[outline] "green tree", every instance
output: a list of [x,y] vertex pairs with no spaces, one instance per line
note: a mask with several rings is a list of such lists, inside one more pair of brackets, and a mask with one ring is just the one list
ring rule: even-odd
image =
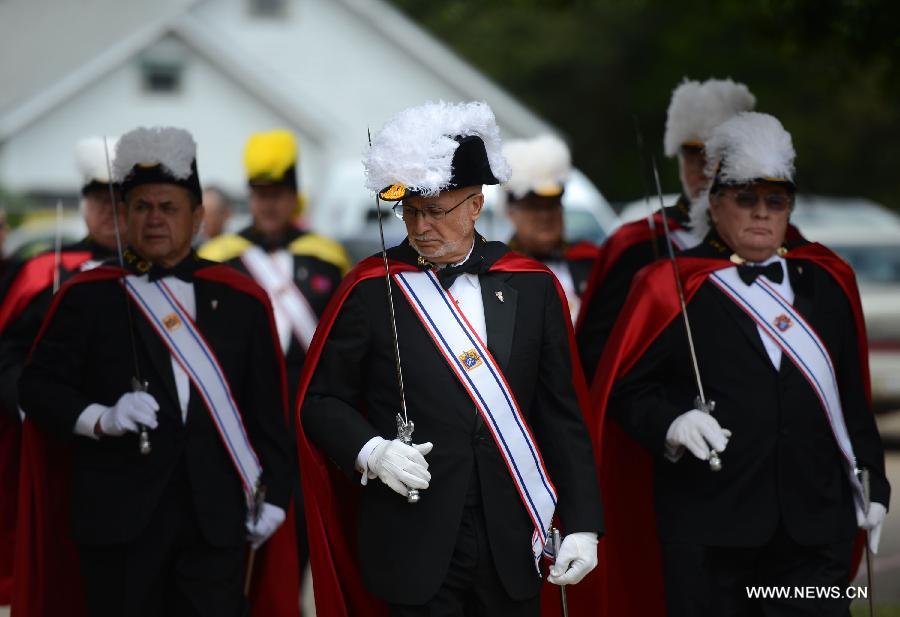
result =
[[[643,194],[633,117],[641,124],[649,153],[661,157],[665,114],[671,90],[684,78],[730,77],[746,83],[757,97],[757,109],[778,116],[793,135],[797,154],[798,179],[802,191],[841,195],[864,195],[896,208],[900,207],[900,192],[894,168],[900,157],[900,4],[885,0],[719,0],[650,1],[616,2],[612,0],[444,0],[392,0],[401,9],[556,126],[569,138],[576,164],[588,174],[611,200],[630,200]],[[678,187],[675,165],[660,163],[667,190]]]

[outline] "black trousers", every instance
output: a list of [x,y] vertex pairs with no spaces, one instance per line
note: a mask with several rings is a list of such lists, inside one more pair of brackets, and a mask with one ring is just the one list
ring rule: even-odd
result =
[[[838,617],[848,616],[851,599],[843,597],[850,578],[852,555],[852,542],[810,547],[798,545],[780,528],[771,540],[763,547],[729,548],[679,544],[663,544],[661,548],[668,617],[715,615],[719,617],[793,616]],[[747,588],[782,587],[782,598],[751,598]]]
[[417,606],[401,605],[390,605],[391,617],[536,617],[540,614],[539,596],[522,601],[509,598],[497,574],[489,546],[483,512],[479,505],[465,507],[459,530],[456,544],[446,578],[435,596],[424,605]]
[[138,539],[126,545],[79,546],[81,570],[89,616],[95,617],[240,617],[243,607],[243,575],[245,570],[246,548],[242,546],[221,548],[209,545],[203,537],[193,506],[186,470],[178,469],[175,474],[150,523]]

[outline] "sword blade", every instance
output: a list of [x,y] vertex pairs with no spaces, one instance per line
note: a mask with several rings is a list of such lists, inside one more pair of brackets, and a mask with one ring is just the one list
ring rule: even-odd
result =
[[[108,187],[113,210],[113,218],[118,262],[121,269],[125,270],[122,240],[119,224],[118,203],[114,188],[114,181],[107,137],[103,136],[105,159],[108,176]],[[134,374],[132,378],[132,392],[147,391],[148,383],[141,379],[140,367],[136,350],[136,344],[134,332],[134,320],[127,290],[123,284],[123,296],[125,303]],[[147,427],[141,423],[139,431],[139,450],[142,455],[146,455],[153,451]]]
[[[653,175],[662,214],[661,218],[669,260],[671,263],[683,322],[688,343],[694,377],[696,382],[698,394],[696,402],[699,410],[710,414],[714,407],[714,402],[707,400],[703,386],[688,314],[686,306],[685,296],[672,241],[667,217],[664,210],[664,203],[660,179],[655,157],[651,157]],[[712,471],[721,471],[721,460],[717,451],[710,448],[709,466]]]
[[[660,258],[659,249],[656,239],[657,234],[656,229],[656,224],[650,200],[650,192],[647,183],[644,153],[644,145],[642,133],[637,115],[633,113],[633,118],[640,164],[640,174],[644,191],[644,199],[647,212],[647,223],[651,233],[651,245],[654,261]],[[665,215],[663,210],[663,217]]]
[[[376,191],[375,200],[380,237],[381,251],[385,272],[385,282],[388,301],[392,336],[394,351],[395,369],[399,389],[401,408],[401,414],[397,414],[398,437],[404,444],[413,445],[411,436],[415,425],[409,421],[407,410],[401,360],[399,348],[399,340],[397,328],[391,283],[390,268],[386,253],[380,196]],[[407,500],[411,505],[419,502],[419,493],[418,489],[408,488],[407,493]],[[368,135],[369,147],[372,143],[370,130]]]
[[[561,545],[561,537],[559,529],[553,526],[550,530],[552,547],[554,556],[554,564],[558,557]],[[559,585],[560,593],[561,611],[562,617],[569,617],[569,613],[567,599],[566,585]]]

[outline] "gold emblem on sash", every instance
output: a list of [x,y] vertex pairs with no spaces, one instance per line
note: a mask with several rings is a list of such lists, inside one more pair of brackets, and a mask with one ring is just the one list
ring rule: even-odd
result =
[[163,318],[162,321],[165,327],[170,333],[182,325],[181,319],[179,317],[176,313],[171,313]]
[[467,371],[473,370],[483,364],[483,361],[477,352],[474,348],[464,352],[458,356],[459,361],[463,364]]

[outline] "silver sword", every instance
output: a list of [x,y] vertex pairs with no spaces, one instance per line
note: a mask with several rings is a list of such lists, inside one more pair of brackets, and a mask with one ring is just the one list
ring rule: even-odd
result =
[[[554,556],[554,564],[558,558],[561,545],[561,537],[559,529],[555,527],[551,527],[550,531],[552,547]],[[560,592],[561,610],[562,617],[569,617],[566,587],[565,585],[559,585]]]
[[[113,185],[114,183],[107,138],[104,136],[103,140],[108,178],[108,185],[113,211],[113,216],[118,262],[121,269],[125,270],[123,251],[118,214],[118,204]],[[141,379],[134,335],[134,320],[127,291],[123,285],[123,295],[125,302],[134,373],[131,382],[132,392],[147,392],[149,383]],[[142,455],[147,455],[153,450],[149,437],[148,429],[145,425],[139,424],[139,450]]]
[[[873,564],[872,556],[869,544],[870,531],[866,530],[864,535],[866,563],[868,610],[869,617],[875,617],[874,592],[874,585]],[[862,468],[860,471],[861,482],[863,486],[865,513],[867,516],[871,504],[870,495],[870,478],[868,469]]]
[[[684,325],[687,337],[692,364],[693,373],[695,377],[698,393],[694,402],[698,410],[711,415],[715,407],[715,401],[706,398],[702,382],[690,325],[683,288],[675,256],[668,223],[668,218],[665,213],[661,185],[655,157],[651,157],[652,167],[658,198],[663,211],[661,216],[668,254],[672,264],[674,277]],[[709,468],[713,471],[720,471],[723,466],[718,452],[710,446]]]
[[[644,199],[647,212],[647,223],[651,233],[651,247],[654,261],[660,258],[657,240],[656,223],[654,217],[654,213],[650,203],[650,199],[645,170],[644,145],[642,133],[637,115],[633,114],[633,119],[637,142],[640,165],[642,182],[644,189]],[[665,216],[664,209],[661,214]]]
[[[375,199],[380,236],[381,250],[385,272],[385,279],[391,324],[394,350],[395,368],[400,396],[401,412],[396,415],[397,437],[402,443],[412,446],[412,436],[414,429],[414,423],[408,419],[398,337],[390,277],[389,265],[386,253],[382,216],[382,210],[379,195],[376,191]],[[407,494],[407,501],[411,504],[419,503],[420,495],[418,489],[408,487]],[[371,146],[371,132],[368,136],[370,148]]]

